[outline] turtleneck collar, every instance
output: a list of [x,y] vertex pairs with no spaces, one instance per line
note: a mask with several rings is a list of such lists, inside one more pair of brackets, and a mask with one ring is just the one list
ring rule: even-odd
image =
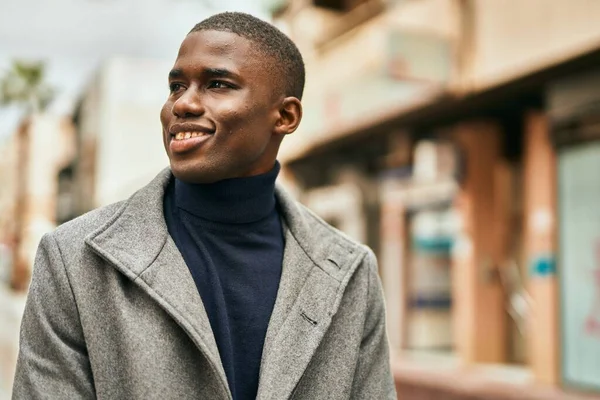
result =
[[209,184],[192,184],[184,182],[175,178],[175,202],[178,207],[200,218],[215,222],[226,223],[249,223],[258,221],[268,216],[275,208],[275,181],[280,170],[280,164],[276,161],[275,166],[267,173],[260,175],[248,177],[228,179]]

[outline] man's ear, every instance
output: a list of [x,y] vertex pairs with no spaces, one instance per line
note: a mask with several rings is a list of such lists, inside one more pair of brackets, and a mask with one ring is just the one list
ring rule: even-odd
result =
[[274,130],[275,134],[282,135],[292,134],[297,128],[302,118],[302,105],[299,99],[295,97],[286,97],[282,102],[279,111],[279,117],[275,125]]

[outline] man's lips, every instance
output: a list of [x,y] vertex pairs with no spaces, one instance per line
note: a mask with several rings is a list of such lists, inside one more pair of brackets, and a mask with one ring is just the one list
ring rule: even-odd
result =
[[[183,155],[196,150],[202,147],[212,139],[214,135],[204,134],[200,134],[199,136],[186,138],[180,139],[177,138],[177,135],[172,138],[169,143],[170,155]],[[178,135],[182,135],[179,132]]]
[[214,136],[215,129],[200,124],[184,123],[179,124],[174,124],[169,127],[169,146],[171,154],[184,154],[197,149],[201,147]]

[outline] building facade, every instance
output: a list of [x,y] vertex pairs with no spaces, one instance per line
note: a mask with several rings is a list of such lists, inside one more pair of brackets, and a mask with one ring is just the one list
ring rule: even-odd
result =
[[62,202],[57,217],[62,223],[92,209],[123,200],[150,181],[157,173],[169,164],[162,142],[162,130],[159,117],[160,110],[168,95],[167,75],[171,67],[171,62],[162,60],[115,57],[105,61],[84,92],[74,115],[74,123],[77,134],[77,154],[72,161],[59,175]]
[[600,3],[583,0],[488,1],[484,0],[371,0],[355,1],[295,0],[273,3],[273,21],[296,41],[305,57],[308,78],[304,99],[304,119],[299,130],[284,141],[280,159],[300,198],[332,224],[370,245],[377,252],[387,304],[389,335],[400,395],[432,395],[461,398],[562,398],[600,395],[600,365],[598,265],[600,230],[596,213],[600,186],[594,171],[600,171],[597,128],[600,61],[600,27],[593,16],[600,12]]
[[28,287],[31,270],[39,241],[44,233],[51,231],[57,226],[56,214],[58,189],[57,180],[58,173],[75,155],[75,136],[73,126],[69,118],[47,114],[34,114],[24,119],[14,133],[5,139],[0,147],[1,167],[0,179],[3,189],[0,195],[0,242],[3,246],[3,275],[14,289],[23,290]]

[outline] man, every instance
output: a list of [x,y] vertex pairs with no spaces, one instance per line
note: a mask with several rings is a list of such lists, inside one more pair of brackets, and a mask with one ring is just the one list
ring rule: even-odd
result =
[[279,168],[276,158],[282,138],[296,130],[302,115],[301,99],[304,83],[304,63],[294,43],[274,27],[245,13],[222,13],[195,25],[183,42],[169,77],[170,94],[161,114],[164,144],[171,166],[125,202],[98,209],[64,225],[41,239],[21,331],[21,345],[14,386],[14,398],[193,399],[393,399],[395,392],[389,364],[383,301],[374,254],[367,248],[348,239],[288,197],[275,183]]

